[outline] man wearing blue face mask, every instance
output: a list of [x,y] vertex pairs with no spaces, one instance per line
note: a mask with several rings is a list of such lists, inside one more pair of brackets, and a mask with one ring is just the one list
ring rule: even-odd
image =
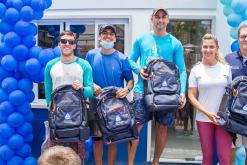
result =
[[[134,83],[132,71],[127,57],[120,52],[113,48],[116,41],[116,30],[114,26],[110,25],[102,25],[99,30],[99,41],[100,47],[89,51],[86,56],[86,60],[88,61],[91,66],[93,70],[94,91],[95,97],[100,93],[102,88],[112,86],[121,88],[116,92],[116,97],[121,98],[126,97],[133,87]],[[103,156],[102,137],[94,137],[94,156],[96,165],[102,165],[102,154]],[[115,163],[117,148],[116,144],[108,144],[108,165],[114,165]],[[90,107],[90,111],[96,111],[96,107],[97,102],[95,100],[91,102],[92,107]],[[124,88],[124,79],[126,81],[126,85]],[[97,124],[95,120],[94,124]]]

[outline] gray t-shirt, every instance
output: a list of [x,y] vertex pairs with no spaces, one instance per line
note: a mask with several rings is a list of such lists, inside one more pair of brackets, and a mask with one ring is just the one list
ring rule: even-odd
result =
[[[212,114],[217,114],[223,96],[225,92],[225,87],[229,84],[231,83],[231,74],[229,65],[223,64],[218,62],[218,63],[212,66],[208,66],[201,63],[197,65],[194,66],[191,71],[189,78],[189,88],[192,87],[197,87],[198,91],[198,99],[201,105],[209,112],[214,113]],[[207,122],[211,122],[211,120],[203,113],[199,111],[197,111],[196,116],[196,120],[198,121]]]

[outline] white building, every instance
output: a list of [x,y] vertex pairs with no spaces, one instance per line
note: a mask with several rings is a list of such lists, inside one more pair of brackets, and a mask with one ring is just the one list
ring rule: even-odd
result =
[[[215,0],[122,0],[108,0],[104,1],[98,0],[92,0],[88,1],[80,0],[53,0],[53,4],[45,13],[44,17],[41,21],[37,21],[39,28],[38,41],[38,45],[42,47],[54,47],[57,41],[56,38],[60,31],[67,30],[77,31],[79,39],[77,53],[79,56],[83,56],[88,50],[98,46],[97,39],[99,25],[108,23],[116,25],[117,29],[117,43],[116,48],[128,55],[130,55],[132,44],[137,37],[145,33],[151,29],[150,20],[153,8],[158,8],[160,7],[167,8],[170,16],[170,25],[168,30],[182,41],[185,49],[185,57],[188,68],[200,59],[199,49],[201,36],[206,32],[216,34],[219,41],[221,51],[225,54],[230,52],[231,39],[229,33],[229,29],[226,19],[223,14],[222,6],[219,1]],[[201,154],[199,143],[196,130],[192,127],[193,131],[191,135],[189,131],[193,123],[188,125],[188,131],[184,130],[184,121],[180,120],[178,114],[176,126],[170,129],[168,143],[162,156],[161,161],[168,162],[189,162],[196,163],[200,162]],[[153,137],[152,124],[150,123],[148,128],[140,138],[144,141],[141,145],[147,145],[145,150],[139,149],[137,155],[137,164],[139,160],[144,160],[148,162],[152,160],[153,150]],[[32,105],[34,109],[42,109],[46,108],[42,84],[35,87],[36,99]],[[120,160],[117,164],[126,164],[127,159],[124,163],[123,159],[118,159]]]

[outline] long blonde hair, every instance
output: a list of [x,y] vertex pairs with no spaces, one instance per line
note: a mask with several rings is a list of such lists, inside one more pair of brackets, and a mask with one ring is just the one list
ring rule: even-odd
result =
[[217,39],[215,35],[207,33],[202,37],[201,46],[204,40],[210,40],[210,39],[214,40],[218,49],[218,50],[215,57],[218,62],[225,64],[227,64],[227,63],[223,57],[223,55],[219,48],[219,44]]

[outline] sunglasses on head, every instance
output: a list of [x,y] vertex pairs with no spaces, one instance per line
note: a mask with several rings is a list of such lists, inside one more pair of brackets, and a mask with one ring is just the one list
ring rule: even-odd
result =
[[60,39],[60,41],[62,44],[66,44],[69,43],[69,45],[73,45],[77,42],[75,40],[71,39]]

